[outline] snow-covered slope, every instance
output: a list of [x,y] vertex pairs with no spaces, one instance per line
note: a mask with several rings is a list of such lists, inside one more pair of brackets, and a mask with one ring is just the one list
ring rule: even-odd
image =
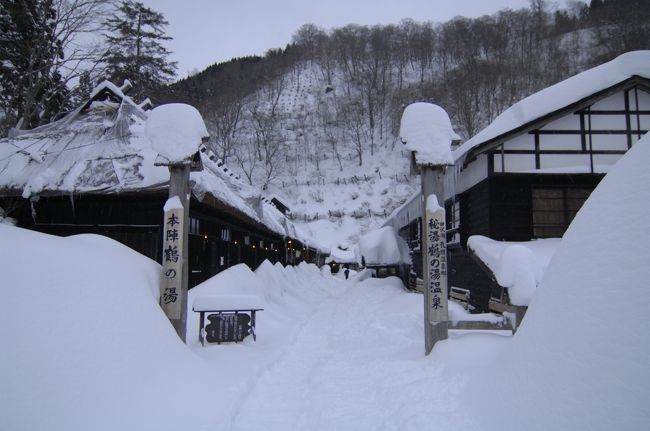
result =
[[[379,112],[374,131],[369,130],[367,118],[352,108],[361,109],[360,92],[343,79],[342,71],[334,70],[331,82],[324,77],[319,66],[312,62],[302,61],[275,82],[245,100],[238,131],[239,148],[227,161],[228,167],[235,170],[241,178],[249,178],[256,186],[266,186],[268,193],[278,195],[290,209],[295,222],[303,227],[308,233],[333,247],[340,243],[356,242],[361,233],[381,226],[388,215],[416,190],[417,179],[409,175],[409,153],[400,142],[389,123],[391,111]],[[254,151],[248,146],[258,141],[262,136],[270,142],[282,142],[277,152],[269,156],[271,149],[265,148],[252,159],[248,154]],[[262,121],[267,121],[274,126],[264,126]]]

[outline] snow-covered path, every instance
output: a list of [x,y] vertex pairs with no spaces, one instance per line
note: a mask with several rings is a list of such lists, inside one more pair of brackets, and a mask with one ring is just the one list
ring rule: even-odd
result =
[[[282,355],[263,372],[233,415],[232,430],[248,430],[262,427],[267,430],[299,430],[430,429],[433,421],[444,430],[445,424],[439,422],[442,415],[445,423],[454,415],[456,395],[463,383],[462,379],[447,376],[442,378],[443,367],[424,358],[422,343],[421,296],[405,292],[397,279],[388,283],[384,280],[368,280],[349,287],[342,295],[330,297],[319,305]],[[411,389],[407,392],[394,390],[405,385]],[[458,428],[460,418],[455,418],[454,428]]]

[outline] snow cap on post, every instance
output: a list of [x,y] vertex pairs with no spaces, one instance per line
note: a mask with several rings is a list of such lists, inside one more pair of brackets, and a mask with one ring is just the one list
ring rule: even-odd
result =
[[451,146],[452,142],[461,140],[459,136],[454,132],[447,112],[442,108],[434,104],[422,102],[417,102],[407,106],[402,115],[400,127],[400,137],[406,148],[413,153],[414,161],[417,166],[438,166],[453,165],[454,161],[451,152]]
[[149,114],[145,127],[145,134],[156,152],[172,164],[188,162],[198,151],[200,145],[209,135],[202,117],[196,108],[186,104],[174,103],[159,106],[153,109]]

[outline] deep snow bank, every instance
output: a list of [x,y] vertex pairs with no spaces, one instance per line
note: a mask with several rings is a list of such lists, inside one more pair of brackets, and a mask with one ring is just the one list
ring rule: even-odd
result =
[[213,416],[195,414],[210,407],[208,385],[195,385],[194,381],[210,382],[206,365],[182,344],[157,303],[160,265],[114,241],[101,236],[87,235],[59,238],[0,224],[0,288],[3,310],[0,314],[0,384],[3,400],[0,404],[0,430],[25,430],[48,429],[87,430],[176,429],[181,422],[190,429],[212,429],[219,424]]
[[502,388],[498,396],[484,391],[466,394],[466,403],[478,411],[476,415],[488,429],[580,429],[601,430],[624,429],[647,429],[650,424],[650,346],[647,341],[650,324],[648,313],[650,305],[650,248],[650,190],[647,186],[650,182],[650,137],[646,136],[633,147],[604,179],[582,208],[569,228],[552,260],[519,331],[503,352],[503,359],[479,378],[478,387]]

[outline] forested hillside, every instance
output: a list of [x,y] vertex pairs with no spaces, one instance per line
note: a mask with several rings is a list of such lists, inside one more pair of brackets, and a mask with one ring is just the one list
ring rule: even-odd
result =
[[264,57],[241,58],[211,66],[202,72],[176,83],[157,96],[159,101],[180,100],[197,105],[209,126],[214,152],[245,179],[264,190],[285,196],[295,216],[312,223],[324,218],[342,225],[341,215],[362,222],[361,230],[381,223],[381,219],[414,191],[418,183],[408,176],[408,164],[397,138],[402,108],[413,101],[430,101],[446,108],[458,133],[466,140],[491,122],[499,113],[523,97],[585,69],[608,60],[625,51],[650,48],[650,5],[648,0],[593,0],[590,5],[575,2],[565,9],[551,9],[545,0],[533,0],[529,9],[503,10],[493,15],[473,19],[460,17],[441,24],[406,19],[395,25],[369,26],[351,25],[326,31],[308,23],[300,28],[287,48],[269,51]]

